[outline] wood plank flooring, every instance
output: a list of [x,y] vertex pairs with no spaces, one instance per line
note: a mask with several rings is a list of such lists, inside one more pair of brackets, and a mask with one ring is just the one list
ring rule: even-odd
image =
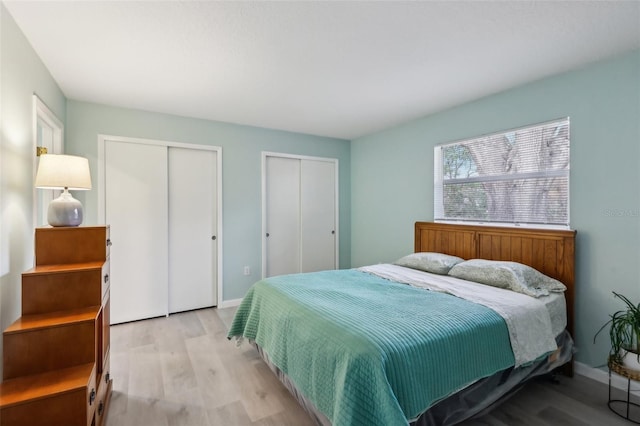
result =
[[[310,419],[257,355],[256,351],[246,343],[239,347],[226,339],[226,333],[236,308],[222,309],[205,309],[148,320],[111,326],[111,373],[114,380],[113,394],[107,420],[107,426],[249,426],[302,426],[314,424]],[[631,424],[612,413],[607,407],[607,386],[582,376],[576,376],[572,379],[560,377],[560,384],[555,384],[545,379],[532,381],[505,403],[483,417],[463,422],[463,426],[556,426],[563,425],[622,426]]]

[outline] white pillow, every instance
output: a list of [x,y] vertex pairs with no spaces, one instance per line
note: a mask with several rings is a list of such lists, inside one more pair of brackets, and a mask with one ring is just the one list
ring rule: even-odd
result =
[[448,273],[451,276],[492,286],[511,290],[535,297],[545,296],[552,292],[562,292],[567,289],[561,282],[545,275],[535,269],[521,263],[505,261],[496,261],[480,259],[474,259],[456,264]]
[[408,255],[397,260],[394,264],[397,265],[419,270],[442,275],[446,275],[453,266],[465,260],[461,258],[441,253],[427,252],[421,252]]

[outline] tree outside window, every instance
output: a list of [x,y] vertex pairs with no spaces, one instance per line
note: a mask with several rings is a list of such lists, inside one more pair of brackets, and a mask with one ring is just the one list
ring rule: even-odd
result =
[[534,224],[569,225],[569,118],[556,121],[453,143],[436,147],[435,188],[436,219],[519,224],[523,223]]

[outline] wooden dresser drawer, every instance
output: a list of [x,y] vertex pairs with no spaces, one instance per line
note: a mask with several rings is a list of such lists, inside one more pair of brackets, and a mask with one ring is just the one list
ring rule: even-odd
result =
[[47,313],[100,305],[104,293],[105,283],[104,277],[109,271],[108,262],[98,261],[80,264],[54,265],[47,265],[36,267],[22,274],[22,315],[42,314]]
[[75,263],[84,263],[98,261],[104,262],[108,257],[110,249],[109,226],[100,226],[98,227],[58,227],[36,228],[35,233],[36,257],[35,262],[36,266]]
[[[2,391],[0,398],[0,426],[34,426],[34,412],[40,420],[39,425],[91,426],[97,403],[95,364],[87,364],[71,368],[34,376],[24,377],[3,382]],[[90,399],[93,391],[94,398]]]
[[9,379],[36,374],[88,363],[96,363],[97,333],[98,329],[97,322],[101,307],[96,306],[87,308],[40,315],[22,316],[6,329],[3,335],[3,379]]

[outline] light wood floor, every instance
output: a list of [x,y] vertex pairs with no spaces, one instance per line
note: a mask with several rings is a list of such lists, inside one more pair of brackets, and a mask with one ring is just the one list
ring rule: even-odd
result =
[[[257,355],[256,351],[246,343],[239,348],[226,338],[226,331],[236,308],[224,309],[207,309],[148,320],[111,326],[111,371],[114,382],[111,404],[107,419],[107,426],[198,426],[217,425],[224,426],[245,425],[302,426],[314,424]],[[607,386],[581,376],[570,379],[561,377],[558,385],[545,380],[533,380],[508,401],[484,417],[463,423],[464,426],[553,426],[566,425],[621,426],[630,424],[609,411],[607,407]]]

